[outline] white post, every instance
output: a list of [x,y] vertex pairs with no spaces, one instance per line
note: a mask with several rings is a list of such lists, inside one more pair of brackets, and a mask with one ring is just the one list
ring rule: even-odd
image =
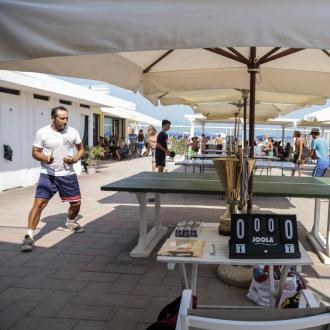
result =
[[202,134],[205,134],[205,122],[203,122],[202,125]]
[[195,136],[195,124],[193,120],[191,120],[190,132],[190,136],[193,137]]

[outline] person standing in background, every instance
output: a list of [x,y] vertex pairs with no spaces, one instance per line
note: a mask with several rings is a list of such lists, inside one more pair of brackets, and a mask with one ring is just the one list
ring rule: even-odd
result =
[[166,132],[170,129],[171,123],[171,122],[165,119],[162,122],[162,131],[158,134],[157,138],[156,153],[155,151],[156,167],[158,168],[158,172],[163,172],[166,164],[166,155],[170,156],[170,152],[168,149],[167,144],[168,136]]
[[157,132],[155,127],[154,126],[150,126],[149,131],[149,144],[151,151],[152,173],[156,171],[156,160],[155,156],[157,143]]
[[221,138],[221,134],[219,134],[215,139],[216,146],[217,150],[223,150],[223,143],[224,141],[222,137]]
[[203,135],[202,133],[201,140],[201,153],[204,154],[206,153],[206,150],[207,140],[204,133]]
[[329,146],[325,139],[319,137],[320,133],[319,129],[314,127],[311,131],[310,135],[312,135],[311,151],[311,155],[312,159],[317,159],[317,163],[312,175],[318,177],[323,177],[325,174],[329,166]]
[[149,127],[147,132],[145,133],[144,138],[145,151],[143,154],[143,156],[148,156],[150,151],[150,127]]
[[144,136],[143,131],[141,128],[137,137],[137,142],[138,156],[141,157],[142,155],[142,151],[144,147]]

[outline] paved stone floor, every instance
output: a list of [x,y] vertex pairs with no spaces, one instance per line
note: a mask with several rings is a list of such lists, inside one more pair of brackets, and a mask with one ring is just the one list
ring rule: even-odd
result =
[[[0,193],[0,329],[45,329],[49,330],[84,329],[145,329],[151,323],[155,321],[161,308],[181,293],[179,277],[176,271],[168,271],[164,264],[156,263],[155,252],[147,259],[131,259],[128,252],[135,246],[138,236],[138,209],[135,194],[101,192],[100,186],[139,172],[150,169],[150,157],[119,162],[105,162],[100,165],[98,173],[92,176],[81,174],[80,181],[83,198],[80,223],[84,225],[87,231],[83,234],[70,234],[57,229],[65,222],[67,205],[60,202],[58,197],[53,198],[44,212],[38,228],[36,247],[32,253],[24,254],[20,252],[20,243],[26,231],[27,215],[31,206],[34,194],[34,187],[20,188]],[[189,218],[216,222],[224,209],[224,201],[216,196],[176,195],[169,194],[162,197],[163,205],[161,212],[162,221],[171,227],[181,219]],[[205,304],[250,304],[246,298],[246,290],[229,287],[218,280],[215,267],[200,267],[198,282],[198,300]],[[313,200],[286,198],[256,198],[254,202],[264,210],[281,213],[291,212],[298,215],[300,235],[301,239],[311,227],[313,214]],[[303,244],[313,259],[314,267],[303,267],[303,273],[310,287],[321,295],[325,302],[330,302],[330,267],[322,264],[305,239]],[[169,170],[183,170],[176,168],[173,164],[169,164]],[[323,206],[323,217],[325,217],[326,202]]]

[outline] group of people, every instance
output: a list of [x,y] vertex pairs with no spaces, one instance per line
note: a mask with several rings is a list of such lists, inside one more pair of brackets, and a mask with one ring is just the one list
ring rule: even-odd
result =
[[312,139],[310,149],[308,149],[301,135],[300,131],[294,131],[295,142],[295,146],[294,161],[299,165],[304,164],[309,157],[312,159],[316,160],[316,165],[313,171],[312,175],[320,177],[324,176],[329,166],[329,144],[324,138],[320,137],[320,130],[317,128],[313,128],[310,133]]
[[293,160],[297,165],[301,165],[305,164],[308,158],[316,160],[316,165],[313,171],[313,176],[324,176],[329,166],[329,147],[328,143],[324,138],[320,137],[320,130],[317,128],[313,128],[310,133],[311,139],[310,147],[308,148],[306,141],[306,138],[303,137],[300,131],[294,131],[294,149],[289,141],[283,150],[282,146],[280,141],[275,141],[270,137],[266,135],[262,144],[262,149],[266,154],[270,156],[274,156],[278,157],[282,159],[289,159],[293,150]]
[[117,158],[119,160],[128,157],[129,153],[129,148],[125,140],[126,139],[122,137],[119,141],[117,134],[113,136],[111,136],[108,140],[101,136],[99,138],[99,145],[104,148],[105,152],[105,157],[107,158],[112,156]]

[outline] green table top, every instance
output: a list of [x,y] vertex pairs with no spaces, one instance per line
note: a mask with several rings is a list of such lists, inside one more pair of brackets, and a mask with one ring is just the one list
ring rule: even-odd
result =
[[[107,185],[102,186],[100,190],[110,191],[145,192],[168,193],[205,194],[215,194],[224,193],[224,189],[216,174],[202,174],[180,173],[173,172],[167,173],[162,173],[142,172],[137,174]],[[313,197],[326,198],[330,198],[330,177],[306,177],[274,176],[254,176],[254,195],[263,196],[286,197],[298,197],[309,198]]]

